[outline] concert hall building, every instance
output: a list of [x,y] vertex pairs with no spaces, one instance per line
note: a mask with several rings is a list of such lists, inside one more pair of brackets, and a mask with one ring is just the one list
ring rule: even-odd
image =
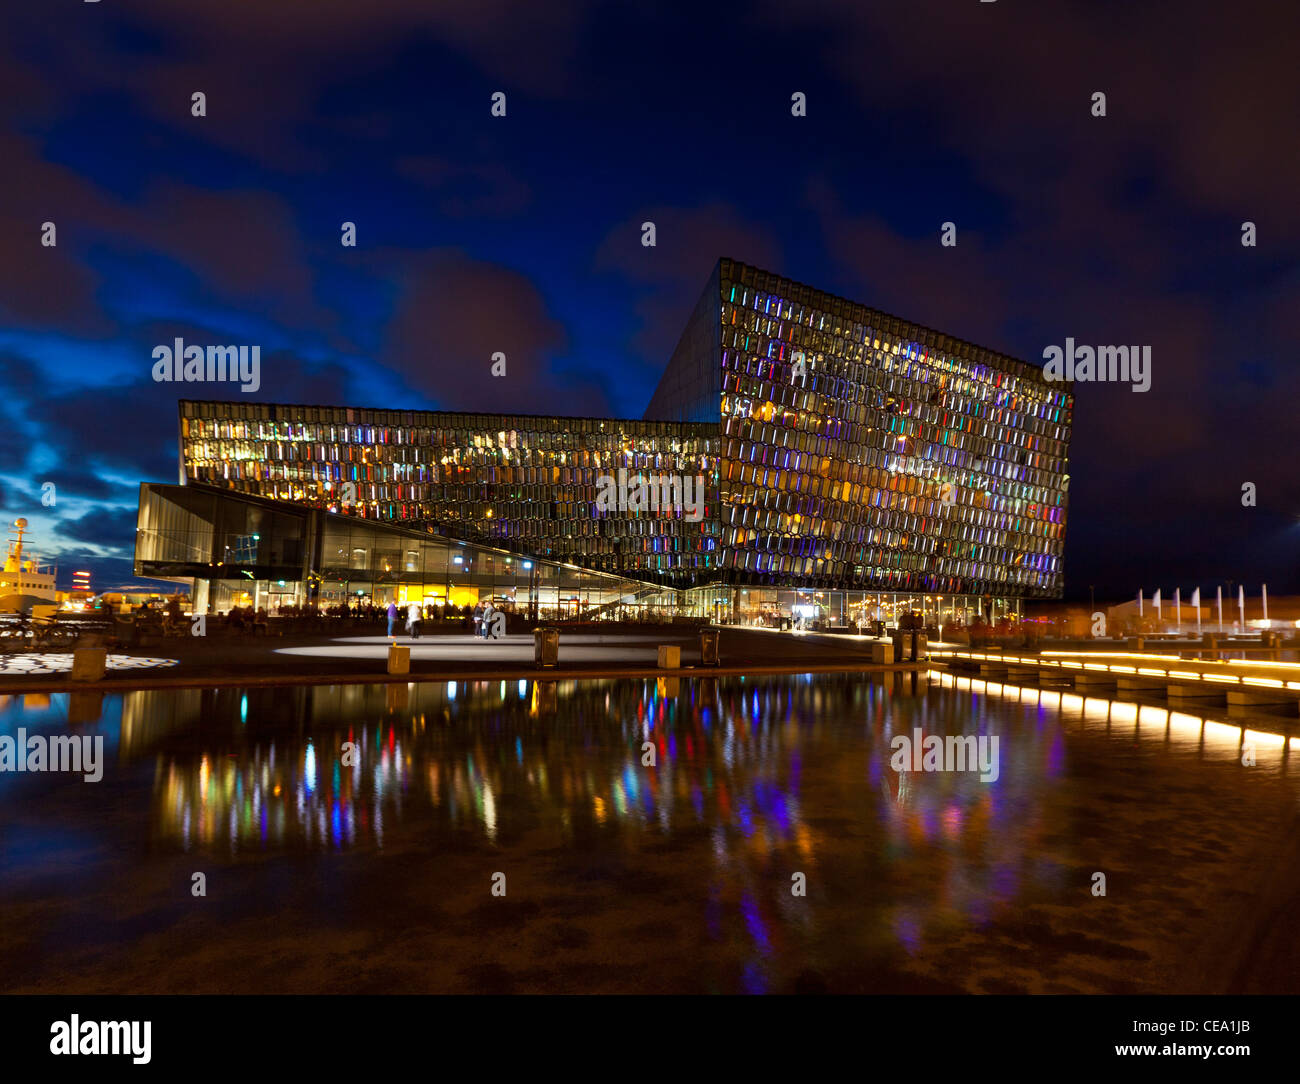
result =
[[1024,600],[1061,598],[1073,397],[1069,383],[1046,382],[1041,368],[948,336],[725,258],[716,265],[641,420],[603,419],[211,401],[179,402],[179,484],[141,486],[135,570],[139,576],[193,580],[196,610],[354,600],[464,606],[486,599],[538,619],[609,618],[669,613],[748,622],[795,618],[841,626],[918,611],[935,623],[1016,617]]

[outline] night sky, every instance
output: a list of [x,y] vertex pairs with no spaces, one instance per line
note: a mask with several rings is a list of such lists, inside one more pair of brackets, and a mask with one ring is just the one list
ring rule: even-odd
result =
[[[139,480],[177,480],[176,398],[239,398],[232,386],[154,384],[151,351],[162,342],[262,345],[262,401],[639,417],[716,258],[725,254],[1040,365],[1045,347],[1065,342],[1151,345],[1152,389],[1135,394],[1127,384],[1077,384],[1066,569],[1068,599],[1234,582],[1300,591],[1300,481],[1296,465],[1300,251],[1300,14],[1279,3],[978,0],[658,5],[390,0],[52,0],[5,6],[0,22],[0,497],[5,519],[30,518],[40,554],[58,560],[63,588],[76,568],[92,568],[98,588],[129,582]],[[657,224],[657,248],[641,246],[641,222]],[[508,377],[489,374],[495,350],[508,355]],[[342,222],[357,223],[357,247],[340,245]],[[939,245],[943,222],[957,224],[957,247]],[[489,115],[495,91],[507,94],[507,117]],[[792,93],[807,94],[807,117],[791,116]],[[1256,483],[1257,507],[1242,507],[1242,483]],[[41,246],[44,221],[56,223],[57,247]],[[1256,223],[1258,246],[1241,245],[1244,221]],[[193,92],[207,95],[207,116],[191,116]],[[1093,92],[1107,94],[1107,116],[1092,116]],[[42,483],[55,482],[56,506],[41,506]]]

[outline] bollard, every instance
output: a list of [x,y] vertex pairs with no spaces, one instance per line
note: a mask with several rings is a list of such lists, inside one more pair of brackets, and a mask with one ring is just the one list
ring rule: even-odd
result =
[[700,635],[700,645],[701,665],[708,666],[720,666],[719,639],[719,629],[702,629]]
[[538,668],[555,668],[558,664],[559,629],[551,627],[540,627],[534,630],[535,650],[535,663]]
[[877,640],[871,644],[871,656],[873,664],[882,665],[892,665],[894,661],[894,644],[888,640]]
[[408,674],[410,670],[410,647],[390,642],[387,668],[388,674]]
[[676,645],[658,645],[657,665],[658,669],[678,669],[680,665],[680,647]]
[[74,649],[71,680],[76,681],[88,682],[99,681],[104,677],[106,669],[107,649],[88,647]]
[[1129,644],[1130,650],[1134,652],[1144,652],[1144,638],[1140,636],[1131,637]]
[[891,638],[894,661],[899,662],[903,662],[907,661],[907,640],[906,635],[901,629],[894,629]]

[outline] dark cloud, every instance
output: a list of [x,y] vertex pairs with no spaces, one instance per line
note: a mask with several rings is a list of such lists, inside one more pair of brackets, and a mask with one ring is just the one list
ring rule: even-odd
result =
[[[63,167],[40,159],[31,140],[0,134],[0,153],[11,167],[0,172],[0,241],[11,257],[0,262],[0,312],[10,325],[97,337],[120,333],[122,319],[105,307],[104,292],[112,285],[97,268],[128,266],[157,281],[156,297],[186,298],[195,303],[218,303],[276,315],[279,320],[328,332],[335,317],[313,299],[313,274],[291,210],[283,199],[266,192],[232,190],[209,191],[170,182],[154,185],[138,200],[125,200],[90,186]],[[41,246],[42,222],[56,225],[57,247]],[[331,238],[337,240],[337,223],[330,223]]]
[[120,485],[115,485],[102,478],[95,470],[58,468],[39,472],[39,476],[32,477],[37,492],[47,483],[54,483],[57,500],[96,501],[112,499],[134,498],[134,492]]
[[[784,265],[781,247],[768,227],[746,220],[727,204],[713,203],[696,207],[651,206],[614,226],[604,238],[595,255],[595,270],[616,273],[632,286],[637,326],[627,345],[629,351],[658,370],[667,362],[718,258],[725,256],[766,268],[778,269]],[[655,224],[655,247],[642,246],[642,223]]]
[[[203,191],[169,183],[153,188],[132,220],[119,222],[120,233],[143,247],[169,256],[196,278],[196,291],[253,311],[276,311],[284,322],[325,329],[332,323],[332,314],[312,300],[313,275],[289,205],[282,199],[263,191]],[[337,244],[338,226],[331,222],[331,239]]]
[[[0,317],[8,327],[31,328],[58,327],[65,332],[101,335],[114,331],[114,322],[100,310],[96,295],[103,281],[96,272],[81,261],[85,242],[79,244],[75,227],[88,214],[102,214],[107,204],[90,185],[63,168],[43,162],[29,142],[0,131],[0,235],[0,250],[7,254],[0,262]],[[54,223],[54,247],[42,244],[45,222]]]
[[[456,252],[441,252],[414,259],[385,252],[375,262],[394,270],[394,279],[402,284],[389,320],[380,361],[413,388],[428,397],[439,409],[576,415],[608,413],[610,398],[604,386],[610,374],[565,372],[562,357],[569,344],[567,330],[551,313],[538,287],[524,274]],[[492,376],[493,354],[505,354],[506,376]]]
[[[906,0],[866,5],[850,0],[811,0],[796,7],[768,2],[764,9],[767,25],[789,30],[792,22],[810,29],[802,72],[816,71],[815,57],[824,58],[872,115],[924,117],[947,144],[967,154],[985,180],[1024,203],[1026,175],[1036,183],[1055,174],[1094,178],[1105,192],[1131,177],[1134,168],[1159,171],[1156,188],[1178,193],[1193,204],[1244,219],[1286,205],[1293,195],[1298,154],[1293,125],[1300,110],[1300,80],[1294,79],[1294,54],[1300,20],[1294,8],[1260,0],[1244,0],[1227,13],[1218,3],[1182,4],[1175,20],[1159,5],[1097,5],[1092,3],[956,5],[939,0]],[[1300,217],[1274,219],[1275,230],[1291,239],[1300,236]],[[1092,92],[1109,95],[1105,119],[1089,116]],[[863,62],[883,52],[917,61],[897,64]]]
[[[556,0],[543,6],[515,4],[509,0],[445,0],[433,5],[404,0],[371,0],[362,13],[351,0],[278,0],[273,4],[230,4],[225,0],[191,0],[182,6],[167,0],[139,0],[131,5],[93,13],[79,5],[53,17],[48,11],[9,5],[0,19],[0,29],[28,55],[40,55],[48,70],[58,73],[59,92],[67,100],[113,88],[142,114],[167,127],[195,131],[190,111],[191,93],[202,89],[209,101],[201,139],[293,174],[326,168],[328,155],[301,120],[322,113],[321,84],[325,78],[379,74],[394,51],[413,44],[437,47],[450,57],[461,54],[470,62],[460,74],[483,79],[485,116],[488,91],[499,89],[553,97],[573,93],[574,57],[580,45],[590,0]],[[439,70],[426,70],[426,82],[439,84]]]
[[[54,529],[61,538],[103,546],[114,544],[117,540],[130,538],[133,546],[138,511],[133,508],[116,508],[103,506],[74,519],[61,519]],[[81,551],[67,551],[73,554]]]
[[33,427],[28,416],[29,405],[40,392],[42,383],[36,366],[27,358],[10,352],[0,355],[0,473],[15,473],[24,470],[31,447],[31,431]]
[[239,336],[190,325],[162,323],[134,330],[140,359],[138,378],[129,382],[58,389],[31,404],[29,418],[40,434],[40,443],[55,456],[48,472],[69,479],[69,489],[86,497],[95,496],[97,472],[111,472],[143,480],[173,481],[177,473],[178,403],[180,399],[221,399],[286,402],[341,403],[350,400],[349,373],[338,363],[310,364],[288,352],[265,351],[261,361],[261,386],[256,393],[242,394],[237,383],[156,383],[151,376],[153,346],[181,337],[188,344],[239,343]]
[[394,173],[433,193],[441,213],[451,218],[481,217],[490,218],[513,216],[526,209],[532,201],[532,194],[526,182],[514,172],[497,162],[466,163],[435,155],[411,155],[400,157],[394,164]]
[[36,363],[29,357],[10,351],[0,353],[0,378],[4,383],[5,401],[9,403],[25,403],[45,392],[47,382]]

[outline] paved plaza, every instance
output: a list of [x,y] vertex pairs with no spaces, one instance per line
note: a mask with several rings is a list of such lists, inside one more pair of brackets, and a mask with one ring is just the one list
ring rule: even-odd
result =
[[[419,638],[346,633],[275,637],[234,636],[169,638],[110,656],[108,672],[97,687],[154,687],[176,685],[256,684],[303,682],[388,680],[387,659],[391,642],[410,649],[410,681],[462,676],[501,677],[538,675],[532,633],[512,634],[494,642],[463,633],[439,633]],[[719,672],[774,673],[872,668],[869,637],[725,628],[720,631]],[[678,646],[682,670],[700,669],[699,633],[694,630],[666,627],[661,630],[561,631],[558,667],[544,672],[572,676],[628,675],[658,672],[658,646]],[[26,652],[0,657],[0,692],[70,687],[71,654]]]

